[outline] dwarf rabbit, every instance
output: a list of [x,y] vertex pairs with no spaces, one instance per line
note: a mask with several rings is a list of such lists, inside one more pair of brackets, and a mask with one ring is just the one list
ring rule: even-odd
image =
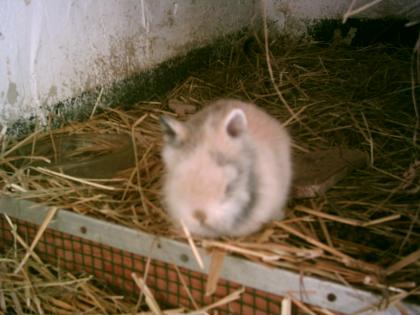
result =
[[290,138],[285,128],[275,119],[253,104],[231,99],[222,99],[212,103],[191,117],[186,123],[166,116],[161,117],[161,124],[164,135],[164,142],[162,156],[166,171],[164,176],[163,191],[164,205],[176,224],[181,218],[192,234],[210,237],[246,235],[259,230],[263,224],[274,219],[281,219],[284,215],[283,208],[287,200],[292,178],[292,170]]

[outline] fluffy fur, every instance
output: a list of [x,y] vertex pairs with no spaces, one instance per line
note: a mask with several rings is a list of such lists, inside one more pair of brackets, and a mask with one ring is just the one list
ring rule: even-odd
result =
[[244,235],[257,231],[267,222],[274,219],[281,219],[284,215],[283,208],[287,200],[292,176],[290,139],[287,132],[278,121],[252,104],[234,100],[218,100],[194,115],[185,123],[166,117],[161,118],[165,141],[162,154],[166,170],[163,188],[164,203],[169,214],[177,224],[181,218],[193,234],[212,237],[227,235],[234,236]]

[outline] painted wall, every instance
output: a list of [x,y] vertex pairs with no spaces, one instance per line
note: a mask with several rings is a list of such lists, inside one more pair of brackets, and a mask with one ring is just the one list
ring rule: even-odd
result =
[[[342,19],[352,2],[352,0],[265,0],[267,4],[267,15],[275,24],[277,28],[281,31],[286,29],[289,32],[298,34],[306,31],[308,24],[321,19]],[[420,0],[383,0],[357,14],[353,17],[374,19],[387,17],[400,18],[415,21],[420,20]],[[367,4],[373,3],[374,0],[356,0],[353,9],[360,8]]]
[[1,0],[0,11],[0,124],[10,124],[20,118],[26,119],[35,116],[45,121],[46,107],[62,100],[79,95],[83,91],[112,82],[151,67],[167,59],[183,53],[194,47],[202,45],[219,36],[237,31],[247,25],[254,11],[254,1],[242,0],[106,0]]
[[[261,0],[0,0],[0,125],[11,124],[18,119],[27,119],[35,116],[44,122],[48,106],[75,96],[94,87],[105,85],[154,66],[165,60],[207,43],[224,34],[235,32],[249,25],[253,17],[260,13]],[[302,31],[310,20],[324,18],[340,18],[349,6],[350,0],[266,0],[268,17],[275,21],[280,31],[284,29]],[[420,0],[386,0],[365,12],[362,16],[375,17],[394,15],[419,18]],[[360,4],[373,0],[359,0]]]

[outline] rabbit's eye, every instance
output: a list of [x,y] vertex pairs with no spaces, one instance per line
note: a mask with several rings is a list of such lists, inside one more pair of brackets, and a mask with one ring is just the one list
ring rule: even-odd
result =
[[223,153],[216,151],[212,151],[208,153],[210,154],[210,155],[216,163],[218,165],[222,167],[223,167],[231,163],[232,163]]
[[230,196],[232,193],[234,189],[236,180],[234,180],[230,181],[226,186],[225,191],[225,196]]

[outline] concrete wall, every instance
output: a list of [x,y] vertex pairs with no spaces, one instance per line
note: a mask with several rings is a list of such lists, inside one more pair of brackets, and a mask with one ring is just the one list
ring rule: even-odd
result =
[[[303,33],[307,28],[308,24],[312,23],[321,19],[342,19],[344,15],[348,10],[353,0],[265,0],[267,4],[267,17],[272,20],[280,31],[286,30],[291,33]],[[399,18],[415,21],[420,19],[420,0],[383,0],[353,16],[357,18],[366,18],[375,19],[388,17]],[[373,2],[375,0],[359,0],[355,2],[353,9],[356,9]]]
[[[261,0],[1,0],[0,11],[0,125],[10,124],[19,119],[27,119],[35,116],[44,122],[50,105],[75,96],[94,87],[102,86],[152,67],[167,59],[186,52],[192,48],[207,44],[221,35],[235,32],[249,25],[252,18],[260,12]],[[268,17],[276,22],[279,29],[303,31],[309,21],[324,18],[341,18],[351,0],[266,0]],[[386,0],[365,12],[362,16],[375,17],[391,15],[419,17],[419,0]]]
[[237,31],[248,25],[251,16],[254,12],[254,1],[240,0],[116,0],[1,0],[0,11],[0,124],[10,123],[19,119],[25,119],[35,116],[44,121],[48,106],[77,95],[96,86],[104,85],[151,67],[167,59],[209,42],[219,36]]

